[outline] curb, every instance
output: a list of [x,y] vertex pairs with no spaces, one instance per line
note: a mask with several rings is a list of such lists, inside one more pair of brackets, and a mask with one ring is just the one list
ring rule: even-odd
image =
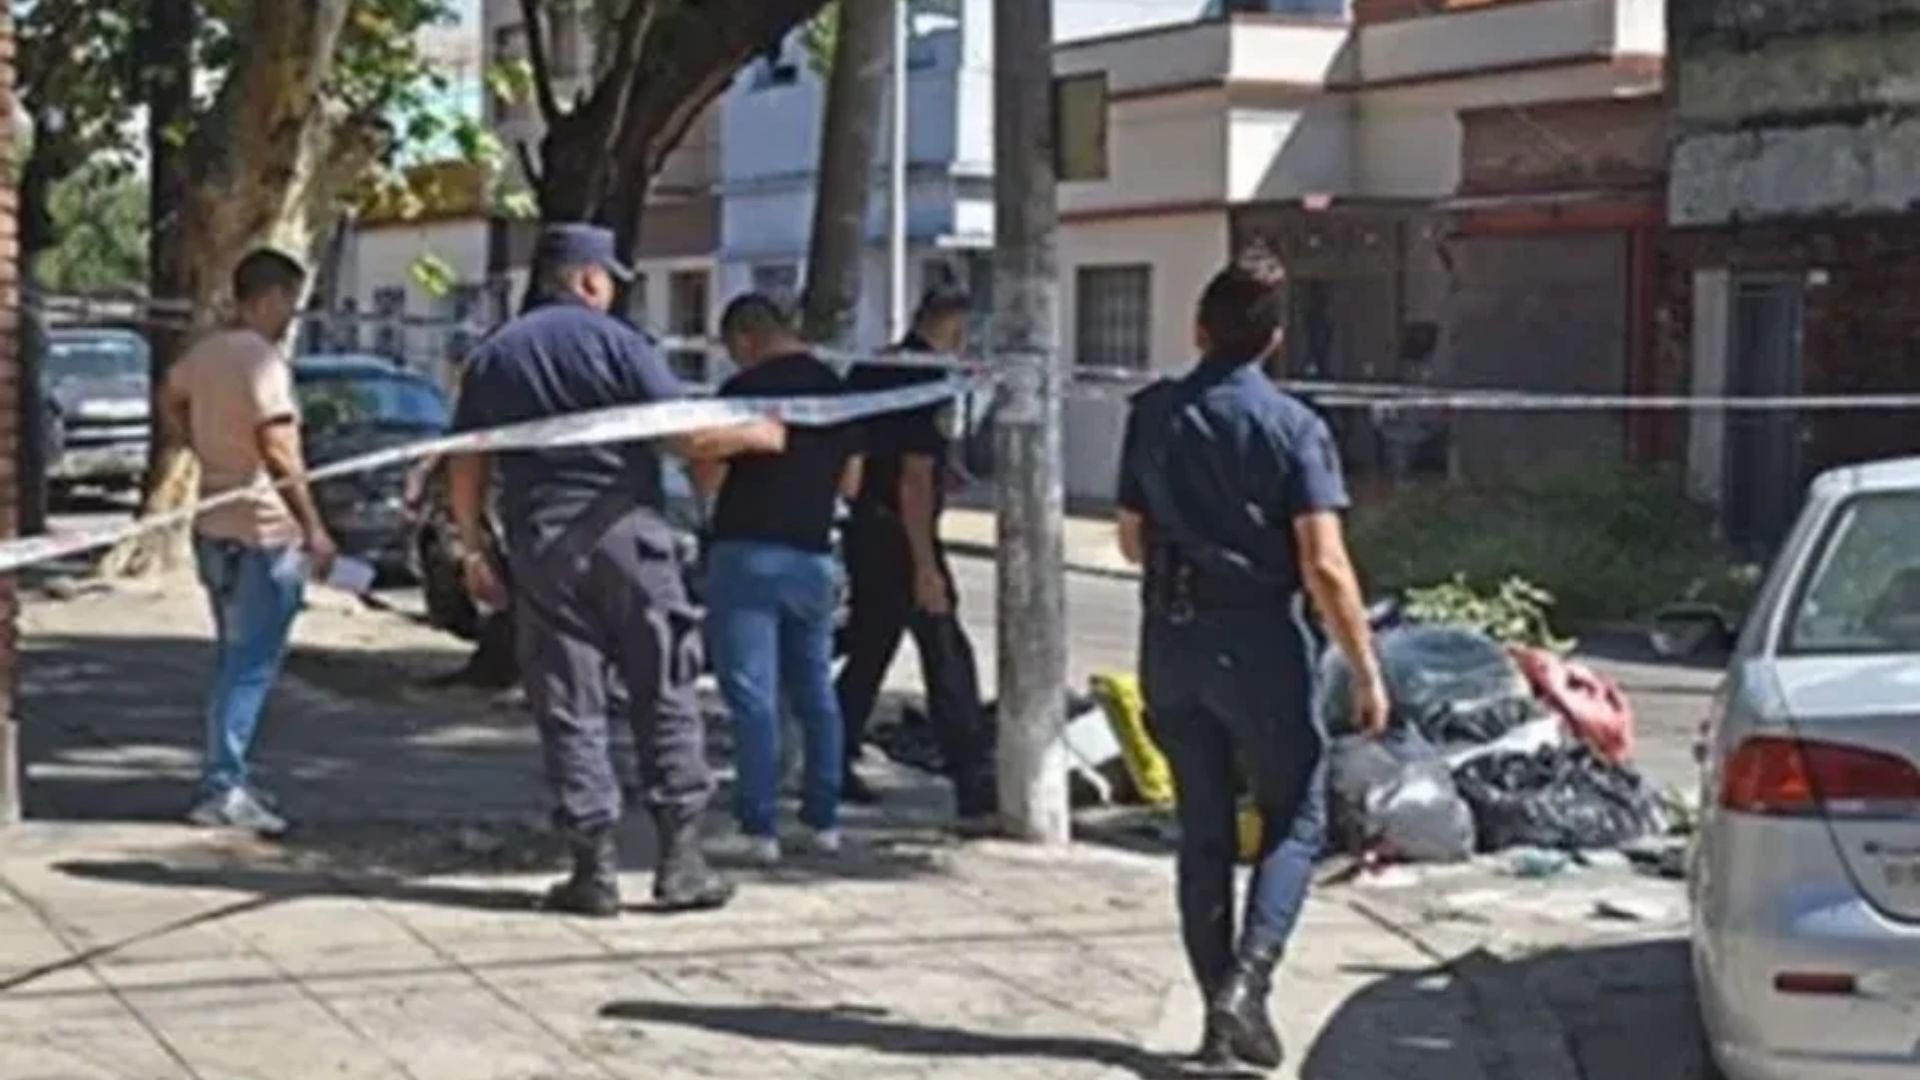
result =
[[[1139,581],[1138,571],[1127,570],[1087,563],[1075,563],[1070,560],[1066,562],[1066,569],[1070,573],[1119,581]],[[997,549],[994,545],[964,540],[955,540],[943,538],[941,544],[948,552],[974,558],[990,559],[997,556]]]

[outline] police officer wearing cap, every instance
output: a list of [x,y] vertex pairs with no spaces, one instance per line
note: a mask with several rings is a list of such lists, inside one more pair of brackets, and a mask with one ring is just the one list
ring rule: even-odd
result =
[[[786,430],[774,421],[757,421],[660,440],[500,453],[497,461],[519,657],[539,732],[558,825],[568,841],[574,872],[546,895],[550,909],[605,917],[620,910],[614,828],[622,812],[622,789],[610,757],[609,718],[614,673],[626,687],[644,791],[659,836],[653,897],[662,909],[721,907],[732,889],[707,866],[701,847],[701,820],[712,790],[695,684],[701,665],[698,615],[686,594],[677,546],[664,513],[661,448],[701,461],[783,450]],[[536,288],[527,311],[480,344],[470,358],[457,406],[455,427],[469,431],[614,406],[672,400],[682,392],[652,340],[610,314],[620,282],[633,275],[615,256],[614,237],[604,228],[571,224],[544,228],[535,253]],[[499,610],[508,604],[501,571],[488,551],[484,512],[492,455],[472,453],[453,458],[450,492],[468,587],[479,602]]]
[[[1370,734],[1384,729],[1388,705],[1339,514],[1349,503],[1334,443],[1325,423],[1273,382],[1261,365],[1279,346],[1284,293],[1277,281],[1250,268],[1232,267],[1215,276],[1199,302],[1195,341],[1203,357],[1191,371],[1135,394],[1127,422],[1119,487],[1121,545],[1128,559],[1144,566],[1141,672],[1151,727],[1175,774],[1179,816],[1178,897],[1185,947],[1208,1010],[1200,1056],[1210,1065],[1279,1066],[1283,1052],[1266,1008],[1272,978],[1300,912],[1324,835],[1325,735],[1311,708],[1314,659],[1303,591],[1355,670],[1356,724]],[[1259,855],[1240,925],[1235,929],[1236,786],[1244,775],[1263,824]]]

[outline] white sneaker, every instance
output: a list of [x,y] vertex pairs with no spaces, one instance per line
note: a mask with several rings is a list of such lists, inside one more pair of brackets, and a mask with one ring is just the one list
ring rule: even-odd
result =
[[837,855],[843,850],[844,842],[843,834],[837,829],[811,831],[808,835],[809,847],[815,853],[823,855]]
[[780,841],[774,837],[751,837],[747,837],[747,851],[746,856],[749,862],[764,867],[777,866],[782,860],[782,851]]
[[266,802],[245,788],[236,787],[218,795],[207,797],[193,807],[187,815],[189,822],[202,827],[242,829],[270,839],[284,835],[290,827],[287,820],[268,806]]

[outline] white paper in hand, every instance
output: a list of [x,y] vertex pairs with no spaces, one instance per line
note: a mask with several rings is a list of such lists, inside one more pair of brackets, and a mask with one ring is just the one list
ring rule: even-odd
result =
[[364,595],[372,589],[376,578],[376,568],[366,561],[349,556],[342,555],[335,558],[323,584],[331,588],[356,595]]

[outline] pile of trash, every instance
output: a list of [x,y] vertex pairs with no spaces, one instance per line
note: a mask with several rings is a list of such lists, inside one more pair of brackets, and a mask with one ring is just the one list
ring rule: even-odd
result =
[[1323,659],[1315,708],[1333,737],[1330,765],[1334,840],[1340,849],[1414,862],[1448,862],[1515,847],[1558,849],[1614,848],[1668,830],[1667,812],[1659,796],[1630,765],[1634,719],[1630,704],[1613,681],[1548,650],[1501,644],[1476,629],[1447,625],[1399,624],[1380,628],[1377,642],[1392,707],[1388,733],[1376,740],[1352,731],[1351,670],[1335,649]]

